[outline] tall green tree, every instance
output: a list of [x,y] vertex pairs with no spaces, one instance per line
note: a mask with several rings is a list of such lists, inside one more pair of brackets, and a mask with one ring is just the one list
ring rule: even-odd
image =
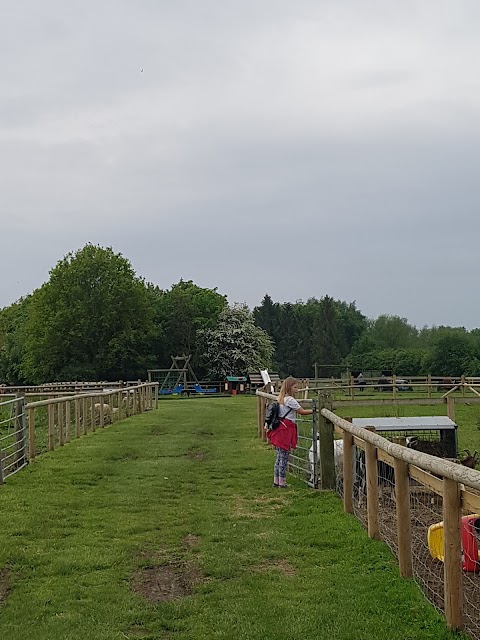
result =
[[424,362],[424,368],[427,372],[435,375],[452,376],[460,376],[476,366],[475,360],[476,358],[473,339],[467,332],[462,333],[457,331],[443,332],[436,342],[433,348],[426,356]]
[[228,375],[246,375],[249,370],[256,370],[267,368],[271,365],[273,350],[273,344],[267,333],[256,325],[252,315],[245,305],[235,305],[226,308],[221,312],[217,323],[215,327],[202,330],[198,333],[203,347],[202,359],[211,379],[222,379]]
[[24,362],[26,349],[27,335],[27,323],[30,305],[32,300],[32,296],[27,296],[0,311],[0,383],[5,383],[13,385],[20,385],[28,383],[28,378],[26,378],[24,371]]
[[50,280],[36,292],[31,302],[27,324],[28,334],[26,354],[23,369],[27,377],[34,382],[75,379],[114,379],[144,376],[147,366],[151,364],[152,318],[152,307],[145,284],[135,273],[129,261],[120,254],[114,253],[112,249],[88,244],[77,252],[68,254],[50,271]]
[[416,346],[416,341],[418,334],[417,328],[408,323],[407,319],[394,315],[387,315],[385,314],[378,317],[373,323],[369,331],[369,335],[376,349],[402,349]]
[[156,347],[157,365],[165,367],[171,364],[170,356],[183,355],[192,355],[192,363],[194,367],[200,367],[197,333],[204,330],[215,326],[222,311],[227,305],[226,297],[218,293],[216,289],[203,288],[196,285],[191,281],[181,281],[172,286],[170,290],[163,291],[155,287],[150,289],[150,294],[154,309],[154,321],[157,340]]

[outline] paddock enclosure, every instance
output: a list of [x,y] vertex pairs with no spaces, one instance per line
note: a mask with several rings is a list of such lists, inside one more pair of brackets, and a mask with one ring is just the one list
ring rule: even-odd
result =
[[[49,386],[8,389],[3,388],[0,405],[0,484],[10,476],[23,468],[38,455],[47,451],[52,451],[69,443],[72,439],[80,437],[112,423],[149,410],[158,405],[158,383],[129,384],[125,386],[121,383],[70,383],[62,383],[57,386],[53,385]],[[77,393],[79,388],[88,390],[82,393]],[[70,394],[65,394],[69,388]]]
[[[290,471],[311,486],[326,490],[335,490],[344,503],[344,512],[354,515],[367,529],[369,538],[385,541],[397,558],[401,575],[405,578],[414,578],[427,597],[445,616],[450,629],[465,630],[474,640],[480,640],[480,529],[478,518],[467,518],[480,512],[480,472],[462,465],[457,461],[457,438],[455,418],[455,403],[477,405],[480,397],[447,397],[427,399],[437,413],[437,417],[401,418],[395,417],[355,418],[356,407],[362,406],[365,413],[368,400],[335,400],[323,393],[313,400],[309,391],[300,402],[316,411],[310,421],[302,417],[298,431],[304,434],[303,445],[293,456]],[[265,440],[263,424],[266,405],[277,396],[260,390],[257,394],[257,424],[259,437]],[[442,534],[443,562],[432,557],[428,539]],[[387,402],[398,404],[390,407],[391,413],[402,406],[402,399],[385,401],[370,400],[372,407],[387,413]],[[406,438],[417,435],[422,451],[406,446]],[[340,408],[353,416],[345,420],[334,412]],[[413,407],[414,398],[403,401]],[[439,415],[447,410],[448,416]],[[342,451],[341,460],[336,455]],[[311,434],[310,443],[306,434]]]

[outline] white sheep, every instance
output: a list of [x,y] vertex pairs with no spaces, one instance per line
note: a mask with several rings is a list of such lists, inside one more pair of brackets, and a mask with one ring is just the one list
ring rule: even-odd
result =
[[[337,480],[337,486],[340,479],[343,479],[343,439],[336,439],[333,444],[334,448],[334,458],[335,472]],[[314,448],[313,443],[310,448],[308,456],[311,476],[310,477],[310,482],[314,482]],[[317,440],[317,470],[320,457],[320,451],[318,437]]]

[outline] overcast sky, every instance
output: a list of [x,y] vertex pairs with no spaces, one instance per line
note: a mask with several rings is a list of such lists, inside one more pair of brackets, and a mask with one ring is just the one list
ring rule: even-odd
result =
[[415,324],[480,326],[480,299],[476,290],[480,228],[480,73],[480,2],[473,0],[164,0],[4,0],[0,12],[0,308],[40,286],[59,259],[89,242],[112,247],[130,259],[138,274],[166,289],[181,278],[227,293],[229,300],[258,305],[266,291],[278,302],[327,295],[356,303],[366,315],[399,314]]

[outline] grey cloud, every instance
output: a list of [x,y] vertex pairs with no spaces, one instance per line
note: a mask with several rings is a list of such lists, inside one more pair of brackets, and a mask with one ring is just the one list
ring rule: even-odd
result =
[[479,47],[473,24],[480,11],[472,1],[404,2],[277,0],[235,2],[162,1],[83,3],[48,0],[40,5],[32,1],[11,4],[0,28],[0,171],[3,179],[0,194],[1,270],[15,275],[1,281],[0,307],[40,285],[59,258],[89,241],[111,246],[130,258],[141,275],[165,288],[182,277],[219,289],[232,299],[256,305],[267,290],[278,300],[306,299],[327,294],[357,302],[366,314],[397,313],[418,324],[478,324],[479,306],[460,274],[476,270],[479,143],[478,111],[480,83],[470,69]]

